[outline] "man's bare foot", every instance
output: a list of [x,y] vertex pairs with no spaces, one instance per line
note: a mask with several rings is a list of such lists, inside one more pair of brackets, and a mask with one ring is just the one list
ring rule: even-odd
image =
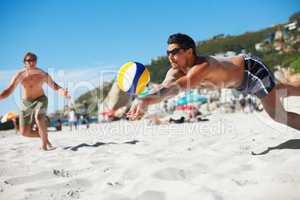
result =
[[46,146],[42,146],[40,149],[44,151],[49,151],[57,149],[56,148],[56,147],[51,146],[47,147],[48,146],[44,147]]
[[53,146],[48,139],[47,145],[49,148],[53,147]]
[[48,147],[48,151],[50,151],[55,149],[57,148],[53,146],[49,141],[48,139],[48,145],[47,143]]
[[52,147],[49,146],[47,150],[48,151],[55,150],[56,148],[57,147],[51,146]]
[[41,150],[47,151],[48,149],[47,150],[47,145],[42,145]]

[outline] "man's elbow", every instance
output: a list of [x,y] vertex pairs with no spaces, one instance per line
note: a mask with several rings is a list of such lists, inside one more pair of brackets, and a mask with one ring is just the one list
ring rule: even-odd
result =
[[57,84],[55,83],[53,87],[55,91],[58,91],[62,89],[62,87],[61,87]]
[[54,91],[58,91],[61,87],[60,87],[56,84],[49,83],[48,86],[54,90]]

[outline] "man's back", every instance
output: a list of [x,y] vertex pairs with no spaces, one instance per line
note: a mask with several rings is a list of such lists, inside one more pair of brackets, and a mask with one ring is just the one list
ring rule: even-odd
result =
[[[200,87],[212,88],[213,89],[226,87],[229,88],[234,88],[240,85],[243,78],[244,68],[244,60],[242,56],[226,57],[211,57],[198,57],[195,64],[190,68],[189,68],[187,73],[191,73],[193,70],[193,68],[201,67],[201,65],[205,65],[204,69],[197,72],[197,76],[201,77],[199,82],[197,85]],[[176,80],[186,75],[184,72],[178,69],[171,68],[168,72],[164,81],[163,80],[163,84],[167,84]]]
[[235,56],[233,57],[206,57],[207,67],[206,72],[203,77],[202,82],[200,85],[205,86],[210,86],[218,88],[233,88],[238,87],[241,83],[243,79],[244,67],[244,60],[242,56]]

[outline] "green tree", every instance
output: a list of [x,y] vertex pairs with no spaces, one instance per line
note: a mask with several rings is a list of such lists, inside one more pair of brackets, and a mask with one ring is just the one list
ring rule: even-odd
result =
[[300,73],[300,57],[299,57],[295,58],[295,60],[289,65],[294,69],[292,70],[296,73]]

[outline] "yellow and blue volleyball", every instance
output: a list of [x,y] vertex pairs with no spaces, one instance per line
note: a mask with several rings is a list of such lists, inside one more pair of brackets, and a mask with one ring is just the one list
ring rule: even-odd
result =
[[125,92],[129,95],[134,94],[138,94],[144,91],[145,87],[146,87],[150,80],[150,74],[148,70],[143,64],[136,62],[128,62],[121,67],[118,73],[117,80],[118,85],[121,90]]

